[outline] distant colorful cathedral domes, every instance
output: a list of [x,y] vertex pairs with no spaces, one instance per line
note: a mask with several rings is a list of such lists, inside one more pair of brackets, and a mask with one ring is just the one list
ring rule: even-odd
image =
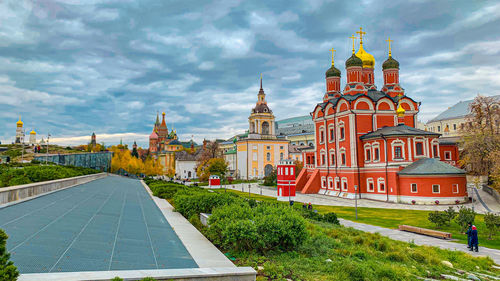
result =
[[159,120],[159,116],[157,113],[156,121],[154,124],[153,131],[149,137],[149,149],[150,153],[155,153],[165,151],[169,151],[172,149],[167,149],[169,145],[173,144],[174,145],[181,145],[177,138],[176,130],[172,129],[169,134],[165,119],[165,112],[162,112],[162,120],[161,124]]

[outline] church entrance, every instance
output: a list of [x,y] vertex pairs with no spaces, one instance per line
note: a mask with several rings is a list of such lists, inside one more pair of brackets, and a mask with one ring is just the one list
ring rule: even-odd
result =
[[271,174],[273,170],[273,166],[271,164],[267,164],[264,168],[264,173],[266,177],[270,175]]

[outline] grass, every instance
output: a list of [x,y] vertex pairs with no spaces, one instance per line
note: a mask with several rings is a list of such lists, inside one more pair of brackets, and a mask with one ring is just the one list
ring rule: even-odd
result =
[[[387,228],[396,229],[402,224],[448,232],[452,234],[452,238],[458,243],[467,244],[467,238],[465,234],[460,233],[459,226],[453,220],[450,226],[445,226],[440,229],[436,229],[435,225],[428,221],[428,215],[431,211],[398,209],[390,209],[374,208],[358,207],[358,220],[355,219],[355,207],[335,206],[313,205],[316,210],[321,213],[335,212],[339,218],[345,219],[358,222]],[[486,232],[486,226],[484,222],[484,215],[477,214],[474,224],[478,229],[479,239],[479,245],[481,246],[500,250],[500,239],[498,239],[498,235],[491,240],[488,240],[488,236]],[[250,198],[261,201],[266,201],[275,202],[277,198],[255,194],[251,194]],[[244,192],[229,189],[226,191],[235,193],[248,198],[249,196],[248,192]]]

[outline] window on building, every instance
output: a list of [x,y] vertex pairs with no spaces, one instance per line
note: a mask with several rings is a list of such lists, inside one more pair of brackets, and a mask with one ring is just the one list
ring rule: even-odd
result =
[[336,178],[335,179],[335,190],[340,190],[340,182],[338,177]]
[[323,190],[326,186],[326,179],[327,178],[323,177],[321,179],[321,188],[323,188]]
[[435,158],[439,158],[438,145],[433,145],[433,157]]
[[439,126],[437,126],[437,131],[440,132],[441,131],[441,127]]
[[292,167],[290,167],[290,175],[294,175],[294,168]]
[[334,129],[332,128],[330,128],[329,133],[330,131],[329,141],[332,142],[334,141]]
[[440,185],[432,185],[432,192],[435,193],[440,193]]
[[385,192],[385,180],[383,179],[378,179],[378,192]]
[[366,162],[370,162],[371,160],[371,149],[369,148],[365,148],[365,160]]
[[341,127],[340,128],[340,140],[344,140],[345,138],[345,130],[343,126]]
[[281,151],[283,148],[284,150],[284,146],[280,146]]
[[424,155],[424,153],[423,142],[417,142],[415,143],[416,149],[416,156],[420,156]]
[[453,130],[457,131],[455,130],[457,130],[457,125],[455,124],[453,124]]
[[288,175],[288,167],[285,167],[285,175]]
[[257,155],[257,154],[255,151],[253,154],[253,161],[257,161],[258,160]]
[[326,163],[325,154],[322,154],[321,157],[321,165],[325,165]]
[[283,160],[284,156],[284,154],[282,153],[280,153],[280,160]]
[[374,153],[373,160],[375,161],[379,161],[379,148],[377,147],[374,148]]
[[335,153],[334,151],[330,151],[330,165],[333,166],[335,165]]
[[374,185],[373,178],[372,180],[371,178],[367,180],[367,189],[369,192],[373,192],[374,190]]
[[444,152],[445,160],[451,160],[451,152],[450,151],[446,151]]
[[402,146],[395,146],[394,149],[394,159],[403,159],[402,152]]
[[346,156],[345,152],[342,152],[341,155],[341,163],[344,167],[346,164]]
[[333,189],[333,180],[330,176],[328,179],[328,189]]
[[348,189],[347,181],[343,181],[343,186],[342,187],[343,191],[347,191]]
[[320,143],[324,143],[324,132],[322,129],[320,132]]
[[458,184],[453,184],[452,187],[452,192],[455,193],[459,193],[459,189]]
[[255,144],[253,147],[253,150],[257,150],[257,146]]
[[411,186],[411,192],[413,193],[417,193],[418,189],[417,191],[417,184],[416,183],[412,183]]
[[266,159],[267,161],[271,161],[271,155],[268,151],[268,153],[266,153]]
[[270,146],[266,146],[266,149],[269,150],[272,148]]

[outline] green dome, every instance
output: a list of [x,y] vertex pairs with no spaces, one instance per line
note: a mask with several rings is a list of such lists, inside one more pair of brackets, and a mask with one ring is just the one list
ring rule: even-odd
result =
[[354,66],[357,66],[362,67],[363,65],[363,63],[361,59],[354,54],[352,54],[352,56],[348,59],[347,60],[345,64],[346,66],[346,68]]
[[393,68],[399,69],[399,62],[396,60],[391,57],[393,56],[389,56],[389,58],[384,62],[382,66],[383,70],[388,69],[395,69]]
[[341,74],[340,70],[336,68],[336,67],[332,65],[331,68],[330,68],[326,71],[326,75],[327,79],[329,77],[340,77],[341,75]]

